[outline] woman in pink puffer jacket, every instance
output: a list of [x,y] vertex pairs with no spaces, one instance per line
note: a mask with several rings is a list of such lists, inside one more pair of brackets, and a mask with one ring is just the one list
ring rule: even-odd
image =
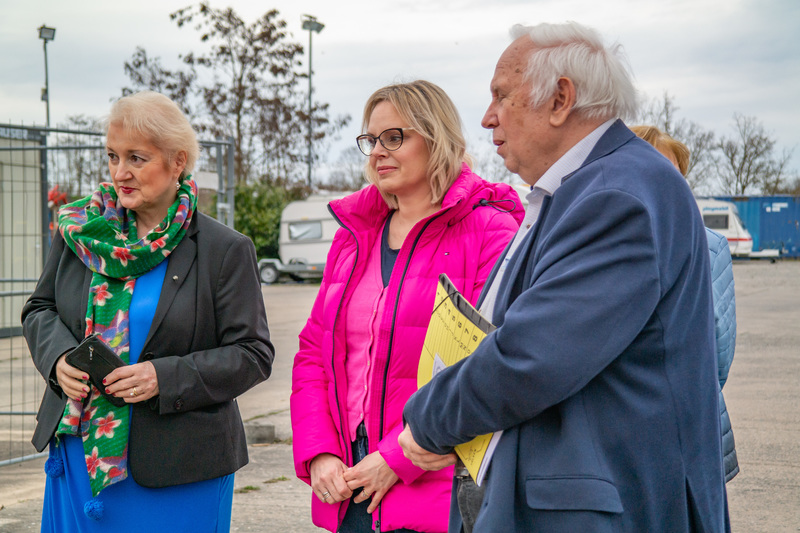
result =
[[465,144],[457,111],[443,90],[429,82],[418,81],[381,88],[367,102],[364,115],[364,134],[358,137],[358,146],[369,158],[366,173],[371,185],[329,205],[340,226],[329,253],[320,290],[307,323],[300,335],[300,346],[294,362],[291,404],[294,458],[297,475],[313,487],[312,516],[314,523],[331,531],[353,532],[390,531],[446,532],[453,468],[428,473],[414,466],[404,457],[396,439],[403,427],[402,410],[409,396],[416,390],[417,368],[425,333],[433,307],[438,275],[444,272],[474,305],[498,256],[513,237],[523,216],[521,202],[511,186],[486,182],[473,173],[466,163]]

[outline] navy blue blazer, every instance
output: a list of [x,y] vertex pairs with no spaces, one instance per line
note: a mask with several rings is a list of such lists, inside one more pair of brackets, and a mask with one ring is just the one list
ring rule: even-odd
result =
[[440,373],[410,399],[403,412],[417,442],[428,451],[443,453],[479,434],[504,429],[489,470],[485,498],[474,530],[481,532],[590,532],[723,531],[726,518],[714,345],[714,323],[707,244],[703,222],[688,186],[668,161],[618,121],[605,133],[580,169],[564,179],[553,196],[546,198],[537,223],[511,258],[496,299],[493,322],[498,326],[467,359]]

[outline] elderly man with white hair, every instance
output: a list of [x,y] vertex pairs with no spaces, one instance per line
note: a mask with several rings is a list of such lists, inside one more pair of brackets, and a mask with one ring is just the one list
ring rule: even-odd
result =
[[[525,222],[488,280],[478,307],[497,327],[468,358],[442,372],[410,398],[403,412],[407,425],[399,440],[407,456],[418,466],[435,470],[452,461],[447,455],[457,445],[487,432],[503,431],[489,468],[473,531],[594,532],[723,531],[729,528],[721,456],[712,299],[705,229],[688,185],[672,165],[626,127],[622,120],[635,112],[635,91],[617,47],[606,47],[598,33],[574,22],[560,25],[515,26],[512,43],[499,58],[491,85],[492,100],[483,120],[508,168],[531,186]],[[457,504],[463,483],[455,479],[450,532],[463,529]]]

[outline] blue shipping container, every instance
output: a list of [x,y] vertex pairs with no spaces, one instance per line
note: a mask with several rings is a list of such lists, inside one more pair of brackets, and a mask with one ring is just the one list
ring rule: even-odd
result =
[[740,217],[753,238],[753,250],[780,249],[782,257],[800,257],[800,196],[767,196],[755,197],[719,196],[715,199],[733,202],[737,207]]

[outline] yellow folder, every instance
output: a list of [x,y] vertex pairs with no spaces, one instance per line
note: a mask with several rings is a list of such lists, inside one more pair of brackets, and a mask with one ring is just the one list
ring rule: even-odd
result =
[[[418,387],[425,385],[441,370],[470,355],[484,338],[496,328],[471,305],[456,288],[445,274],[440,274],[434,306],[424,342],[418,369]],[[479,436],[468,442],[456,446],[455,451],[465,465],[476,484],[480,485],[484,477],[491,455],[502,432],[497,432]]]

